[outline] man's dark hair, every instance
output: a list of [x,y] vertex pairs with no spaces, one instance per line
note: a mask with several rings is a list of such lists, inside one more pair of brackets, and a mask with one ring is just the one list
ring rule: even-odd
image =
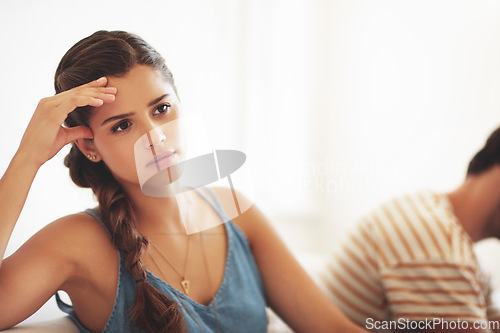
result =
[[488,170],[495,165],[500,165],[500,126],[491,134],[486,142],[485,146],[476,154],[470,162],[467,172],[467,175],[478,175]]

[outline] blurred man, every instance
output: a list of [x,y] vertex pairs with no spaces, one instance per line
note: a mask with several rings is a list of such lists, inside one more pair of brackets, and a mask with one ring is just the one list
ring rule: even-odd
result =
[[440,194],[427,191],[397,198],[379,207],[363,218],[331,257],[323,277],[327,292],[333,301],[356,323],[373,331],[408,331],[415,329],[425,332],[483,332],[500,331],[500,310],[493,304],[490,283],[480,268],[473,251],[473,243],[489,237],[500,238],[500,127],[491,134],[484,146],[470,162],[464,184],[448,194]]

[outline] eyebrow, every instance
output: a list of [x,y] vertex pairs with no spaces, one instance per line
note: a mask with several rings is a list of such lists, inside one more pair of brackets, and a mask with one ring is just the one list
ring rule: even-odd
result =
[[[102,126],[112,121],[129,117],[135,114],[135,112],[131,112],[127,113],[118,115],[108,118],[102,122],[100,126]],[[148,103],[149,108],[150,107],[153,106],[165,98],[169,96],[169,94],[165,94],[163,95],[158,97]]]

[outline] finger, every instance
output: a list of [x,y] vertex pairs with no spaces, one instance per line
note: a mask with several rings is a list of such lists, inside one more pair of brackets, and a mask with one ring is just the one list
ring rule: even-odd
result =
[[90,82],[82,86],[95,87],[102,87],[106,86],[107,82],[107,78],[106,77],[102,77],[98,79]]
[[[114,87],[101,87],[97,88],[81,87],[76,88],[63,92],[50,98],[48,98],[48,102],[52,104],[53,107],[57,107],[66,102],[68,99],[73,100],[78,98],[78,96],[91,98],[100,99],[107,103],[114,101],[115,97],[113,96],[117,93],[117,89]],[[101,106],[99,105],[91,105],[94,106]]]
[[89,127],[85,126],[75,126],[77,127],[66,128],[62,128],[66,135],[66,143],[69,143],[74,141],[78,139],[93,139],[93,135],[92,131]]
[[102,89],[101,87],[99,91],[103,91],[108,94],[116,94],[117,92],[117,88],[115,87],[103,87]]
[[[88,101],[87,105],[97,107],[101,106],[105,103],[104,102],[103,100],[99,98],[95,98],[91,97],[89,103]],[[82,106],[84,106],[83,104]]]
[[[111,94],[106,94],[97,97],[89,96],[89,101],[87,105],[95,107],[97,107],[101,106],[105,103],[110,103],[114,101],[115,100],[115,96]],[[84,106],[86,105],[82,105],[80,106]]]
[[99,97],[90,96],[74,95],[64,100],[60,105],[56,107],[58,114],[65,116],[76,108],[79,107],[90,106],[97,107],[102,106],[105,102],[108,103],[114,101],[114,95],[110,94],[106,94]]
[[106,103],[112,102],[116,99],[115,98],[116,88],[114,93],[110,93],[106,91],[89,92],[88,94],[83,94],[83,95],[102,100]]
[[62,124],[67,117],[69,113],[70,113],[78,107],[81,107],[89,105],[94,107],[98,107],[104,104],[103,100],[87,96],[74,96],[65,100],[59,105],[53,109],[50,113],[51,117],[53,117],[54,121],[60,124]]
[[76,93],[81,93],[87,91],[101,91],[109,93],[116,93],[116,88],[112,87],[104,87],[107,83],[107,77],[101,77],[101,78],[79,86],[73,88],[59,93],[50,98],[52,100],[57,103],[63,100],[69,96]]
[[116,88],[112,87],[106,87],[107,81],[107,77],[101,77],[101,78],[82,85],[78,86],[55,95],[54,98],[60,101],[69,96],[76,94],[90,94],[100,92],[111,94],[116,94]]
[[107,94],[116,94],[117,92],[117,88],[113,87],[78,87],[73,91],[69,91],[72,93],[86,95]]

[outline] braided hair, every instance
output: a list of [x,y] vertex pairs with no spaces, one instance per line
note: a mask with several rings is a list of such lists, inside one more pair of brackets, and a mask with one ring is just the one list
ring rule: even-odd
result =
[[[114,246],[124,254],[124,261],[133,278],[137,281],[134,301],[130,315],[134,329],[150,332],[181,332],[185,331],[183,318],[176,303],[170,299],[145,280],[146,271],[141,258],[148,244],[148,240],[140,234],[135,223],[133,204],[127,194],[103,161],[95,163],[88,160],[73,142],[69,153],[65,158],[64,163],[69,169],[70,177],[77,186],[91,188],[97,198],[103,222],[111,233]],[[80,41],[70,48],[61,60],[56,71],[54,85],[57,94],[105,76],[119,77],[126,74],[136,65],[147,65],[160,71],[175,90],[173,77],[162,56],[139,36],[123,31],[99,31]],[[69,114],[64,125],[70,127],[88,124],[93,112],[93,107],[88,106],[77,108]]]

